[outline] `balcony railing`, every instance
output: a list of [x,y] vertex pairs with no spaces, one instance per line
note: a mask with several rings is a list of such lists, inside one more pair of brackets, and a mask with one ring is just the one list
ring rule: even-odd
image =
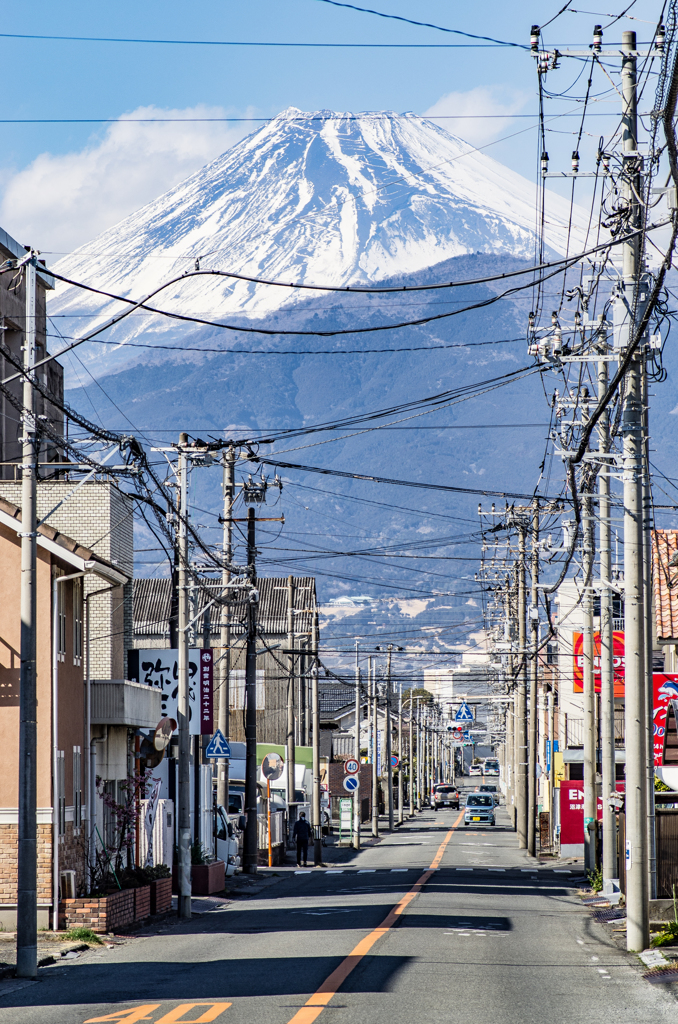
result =
[[[584,719],[567,716],[566,721],[566,747],[571,748],[579,748],[583,747],[584,741]],[[614,722],[614,731],[615,745],[623,747],[625,744],[625,734],[624,711],[615,711]]]

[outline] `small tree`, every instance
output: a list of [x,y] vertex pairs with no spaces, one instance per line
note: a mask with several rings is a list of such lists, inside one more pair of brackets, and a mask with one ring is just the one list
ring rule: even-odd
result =
[[110,814],[112,826],[107,835],[99,837],[104,846],[103,852],[104,860],[116,875],[120,873],[124,867],[131,868],[133,863],[133,854],[137,824],[140,812],[140,801],[147,797],[151,774],[150,768],[139,772],[131,772],[119,786],[121,800],[119,801],[104,789],[104,781],[97,775],[96,786],[104,804]]

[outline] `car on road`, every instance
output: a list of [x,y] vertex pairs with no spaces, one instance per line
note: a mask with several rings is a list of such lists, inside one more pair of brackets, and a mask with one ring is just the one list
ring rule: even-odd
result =
[[448,806],[459,810],[460,799],[459,790],[454,786],[450,784],[437,784],[434,788],[432,801],[434,809],[438,809],[442,807]]
[[489,793],[473,793],[467,794],[464,815],[464,825],[489,825],[493,826],[496,824],[495,815],[495,804],[493,795]]
[[483,770],[482,765],[478,764],[472,764],[469,768],[468,772],[469,776],[483,776]]
[[497,786],[493,784],[481,784],[476,791],[482,793],[490,793],[494,796],[495,805],[498,805],[500,801],[500,797]]

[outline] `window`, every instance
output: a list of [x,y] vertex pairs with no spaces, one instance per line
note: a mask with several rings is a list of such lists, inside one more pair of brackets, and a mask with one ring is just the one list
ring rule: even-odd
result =
[[65,660],[66,646],[66,615],[65,604],[64,583],[57,583],[57,621],[56,625],[57,631],[57,654],[58,660],[63,662]]
[[65,751],[57,750],[57,805],[56,812],[57,816],[58,834],[60,837],[65,835],[66,829],[66,811],[65,788]]
[[[245,670],[233,670],[230,674],[230,687],[229,691],[230,705],[231,710],[242,710],[244,707],[245,683]],[[257,669],[256,674],[256,691],[257,711],[265,710],[265,677],[263,669]]]
[[82,798],[81,759],[81,746],[73,746],[73,801],[74,815],[73,820],[74,828],[79,828],[82,823]]
[[75,665],[81,665],[82,661],[83,645],[83,608],[82,585],[82,579],[75,579],[73,582],[73,589],[72,593],[73,603],[73,660]]

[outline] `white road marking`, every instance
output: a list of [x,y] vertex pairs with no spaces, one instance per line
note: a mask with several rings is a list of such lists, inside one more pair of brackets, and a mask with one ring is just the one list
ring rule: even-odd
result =
[[391,873],[406,872],[410,869],[407,868],[394,868],[390,869]]
[[568,875],[572,873],[570,869],[553,869],[554,873],[567,874],[569,874]]
[[504,868],[500,868],[492,867],[487,869],[491,872],[504,872],[507,870]]
[[455,870],[458,872],[461,872],[472,873],[474,869],[472,868],[457,867]]
[[342,874],[344,869],[327,869],[326,874]]
[[370,873],[376,873],[376,869],[360,869],[357,873],[359,874]]
[[312,869],[302,869],[298,870],[295,870],[294,874],[297,875],[303,875],[310,874],[312,873]]

